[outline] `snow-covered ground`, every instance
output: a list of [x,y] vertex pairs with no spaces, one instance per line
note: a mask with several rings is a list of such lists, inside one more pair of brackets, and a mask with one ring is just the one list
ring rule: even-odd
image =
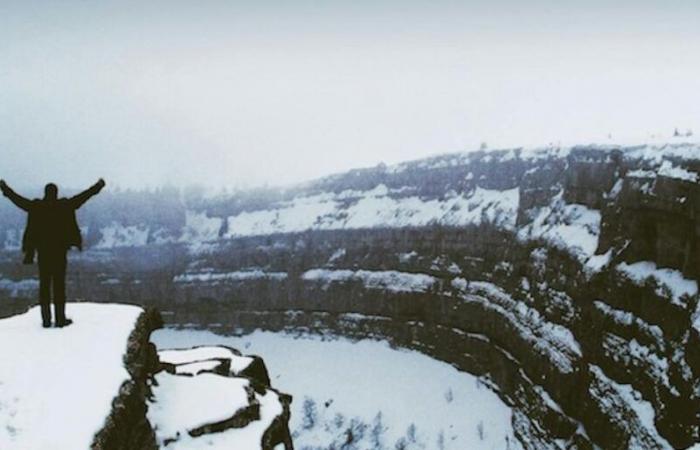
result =
[[[218,449],[257,450],[261,448],[262,436],[271,425],[274,419],[282,413],[282,406],[276,392],[268,390],[262,394],[253,393],[249,386],[248,380],[243,378],[229,378],[207,373],[191,377],[161,373],[156,376],[158,384],[153,387],[155,402],[149,402],[148,418],[155,430],[157,441],[165,448],[172,450],[199,450],[203,448]],[[254,395],[260,409],[260,418],[241,428],[229,428],[223,431],[191,437],[187,431],[201,426],[223,421],[231,418],[238,408],[246,407],[249,403],[248,394]]]
[[134,306],[110,304],[71,304],[67,306],[68,316],[74,318],[75,324],[65,328],[42,329],[39,309],[35,307],[24,314],[0,320],[0,449],[35,450],[88,449],[95,433],[101,429],[122,383],[130,377],[122,362],[128,338],[142,309]]
[[179,434],[184,436],[183,431],[195,429],[208,424],[220,422],[232,417],[237,410],[248,405],[248,394],[249,380],[242,378],[231,378],[209,373],[204,373],[193,377],[172,375],[166,372],[157,373],[152,389],[153,394],[157,401],[149,403],[148,412],[148,419],[154,427],[159,442],[163,442],[168,439],[176,439]]
[[519,188],[501,191],[478,188],[470,192],[459,194],[451,192],[443,199],[425,200],[416,196],[400,197],[398,192],[390,191],[384,184],[380,184],[370,191],[345,191],[338,194],[326,193],[299,197],[270,209],[242,213],[228,218],[228,237],[234,237],[305,231],[309,229],[352,229],[382,227],[424,226],[434,223],[457,226],[470,224],[491,223],[509,229],[514,229],[519,201]]
[[241,337],[222,336],[206,331],[164,329],[154,333],[151,340],[162,348],[220,344],[232,346],[248,353],[261,355],[265,359],[274,387],[294,396],[290,426],[297,449],[313,448],[326,449],[346,442],[349,429],[358,448],[393,449],[405,444],[406,449],[448,449],[465,450],[521,448],[513,434],[510,408],[476,377],[456,370],[451,366],[413,351],[392,349],[386,342],[365,340],[355,342],[343,338],[330,340],[309,336],[294,336],[282,333],[258,332]]

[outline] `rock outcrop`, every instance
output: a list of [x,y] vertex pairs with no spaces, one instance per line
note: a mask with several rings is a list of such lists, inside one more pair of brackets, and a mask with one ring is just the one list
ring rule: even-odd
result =
[[234,349],[222,346],[183,349],[163,350],[159,353],[162,370],[155,376],[152,387],[153,396],[149,403],[148,417],[155,428],[158,443],[167,448],[200,448],[204,447],[272,450],[276,448],[294,449],[288,427],[291,397],[271,388],[268,373],[263,361],[258,356],[244,356]]

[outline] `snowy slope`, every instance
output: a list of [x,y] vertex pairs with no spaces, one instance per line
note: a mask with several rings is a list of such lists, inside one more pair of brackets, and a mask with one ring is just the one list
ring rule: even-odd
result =
[[387,227],[425,226],[434,223],[456,226],[470,224],[491,223],[510,229],[514,228],[518,202],[518,189],[498,191],[479,188],[462,194],[450,193],[442,200],[436,199],[426,200],[416,196],[399,197],[400,192],[392,192],[384,184],[380,184],[370,191],[344,191],[338,194],[328,193],[298,197],[271,209],[242,213],[228,218],[228,237],[234,237],[280,233],[298,232],[310,229],[320,230]]
[[89,448],[95,434],[102,426],[111,409],[111,403],[122,383],[130,377],[122,362],[128,338],[142,309],[134,306],[110,304],[70,304],[67,308],[68,315],[76,321],[73,325],[60,329],[42,329],[38,306],[24,314],[0,320],[0,425],[0,449],[48,450]]

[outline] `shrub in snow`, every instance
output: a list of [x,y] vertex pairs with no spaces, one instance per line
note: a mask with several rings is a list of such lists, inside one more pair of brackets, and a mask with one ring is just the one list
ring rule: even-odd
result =
[[408,440],[408,442],[412,443],[416,443],[417,442],[416,433],[416,428],[415,424],[412,423],[408,428],[406,433]]
[[302,429],[308,430],[314,427],[317,421],[317,411],[315,401],[309,397],[305,397],[303,404],[303,412]]
[[339,429],[343,426],[345,419],[343,415],[339,413],[337,413],[334,417],[332,422],[335,427],[335,428]]
[[383,448],[382,439],[383,434],[387,429],[384,425],[382,421],[382,414],[380,411],[374,418],[370,436],[373,448],[378,449]]
[[395,444],[395,450],[407,450],[417,448],[424,448],[424,446],[419,443],[417,437],[416,425],[412,423],[407,429],[405,436],[399,438]]
[[451,403],[453,401],[454,397],[452,389],[450,387],[445,393],[445,398],[447,402],[447,403]]
[[349,450],[359,448],[358,446],[363,439],[367,430],[368,426],[359,419],[354,417],[351,421],[350,425],[345,431],[345,441],[341,448]]
[[438,436],[437,442],[437,446],[438,450],[444,450],[445,448],[445,440],[444,433],[445,432],[441,431]]

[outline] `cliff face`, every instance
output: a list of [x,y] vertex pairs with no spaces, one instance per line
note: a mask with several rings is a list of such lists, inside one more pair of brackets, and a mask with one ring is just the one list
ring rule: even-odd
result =
[[159,368],[158,359],[154,345],[150,343],[150,333],[162,326],[162,319],[157,310],[150,308],[140,314],[128,338],[126,349],[123,359],[124,365],[131,378],[123,382],[117,394],[113,400],[111,410],[99,432],[95,435],[90,448],[97,450],[118,450],[137,449],[149,450],[158,448],[151,424],[146,417],[146,399],[150,394],[148,386],[148,381]]
[[[525,448],[590,448],[593,443],[604,448],[686,448],[700,440],[700,317],[697,288],[700,248],[700,147],[688,143],[658,147],[587,147],[497,151],[442,156],[393,166],[351,171],[282,192],[257,192],[202,200],[185,213],[185,224],[176,232],[159,232],[145,223],[135,226],[148,237],[114,246],[137,234],[132,228],[116,226],[104,232],[101,243],[78,260],[78,267],[98,267],[97,275],[81,269],[70,285],[74,295],[106,299],[122,297],[161,307],[173,323],[196,323],[229,331],[290,328],[362,336],[379,336],[450,362],[467,371],[489,377],[501,396],[514,407],[514,427]],[[151,263],[134,269],[128,262],[148,253]]]

